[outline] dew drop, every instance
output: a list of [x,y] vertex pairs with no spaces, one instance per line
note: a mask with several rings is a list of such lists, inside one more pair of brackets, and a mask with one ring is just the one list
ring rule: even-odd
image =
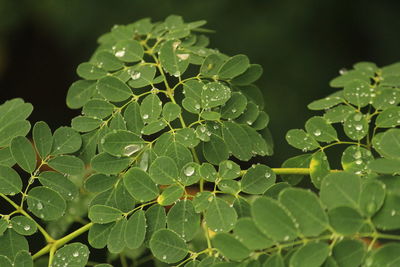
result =
[[78,257],[79,255],[79,253],[77,251],[73,253],[73,257]]
[[25,225],[24,228],[25,231],[29,231],[31,227],[29,225]]
[[162,257],[163,260],[166,260],[167,258],[166,254],[165,256],[164,254]]
[[148,119],[149,117],[149,115],[147,114],[145,114],[141,117],[144,119]]
[[265,178],[267,178],[267,179],[271,177],[271,173],[267,172],[265,174]]
[[193,175],[195,171],[194,167],[190,166],[188,167],[184,170],[184,174],[187,176],[191,176]]
[[355,129],[358,131],[362,130],[363,129],[363,125],[359,124],[361,125],[355,125]]
[[133,71],[131,74],[131,76],[132,80],[136,80],[140,78],[141,76],[141,72]]
[[36,206],[38,210],[44,209],[43,208],[43,204],[40,202],[38,202]]
[[142,145],[136,144],[130,144],[132,145],[128,145],[124,147],[124,151],[123,155],[126,156],[130,156],[138,151],[142,148]]
[[321,131],[318,129],[316,130],[315,130],[313,134],[316,136],[320,136],[321,135]]
[[121,51],[117,51],[115,54],[116,57],[121,57],[125,56],[125,51],[124,50],[119,50]]

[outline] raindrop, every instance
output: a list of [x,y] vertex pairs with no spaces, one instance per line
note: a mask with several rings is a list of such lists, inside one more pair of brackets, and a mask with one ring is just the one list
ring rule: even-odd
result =
[[31,227],[29,225],[25,225],[24,228],[25,231],[29,231]]
[[43,209],[43,204],[40,202],[38,202],[36,208],[37,206],[38,211],[39,210]]
[[77,251],[73,253],[73,257],[78,257],[79,255],[79,253]]
[[167,256],[165,255],[163,255],[162,258],[164,260],[166,260]]
[[141,149],[142,147],[142,145],[136,144],[130,144],[132,145],[128,145],[124,147],[124,151],[123,155],[126,156],[130,156]]
[[355,129],[358,131],[362,130],[363,129],[363,125],[355,125]]
[[147,114],[145,114],[141,117],[144,119],[148,119],[149,117],[149,115]]
[[119,50],[121,51],[117,51],[115,54],[116,57],[123,57],[125,55],[125,51],[123,50]]

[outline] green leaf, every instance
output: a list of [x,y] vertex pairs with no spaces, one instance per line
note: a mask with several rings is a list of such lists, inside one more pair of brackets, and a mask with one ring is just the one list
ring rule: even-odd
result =
[[164,156],[160,156],[162,157],[157,157],[150,166],[149,171],[150,176],[153,181],[158,184],[165,185],[169,185],[175,182],[178,177],[178,169],[176,165],[176,164],[172,158]]
[[141,130],[141,134],[146,135],[150,135],[158,132],[165,128],[168,125],[163,121],[155,121],[151,122],[142,128],[144,129]]
[[217,182],[219,190],[224,193],[234,195],[238,195],[240,192],[241,191],[240,182],[235,180],[222,180]]
[[186,147],[192,148],[196,147],[199,143],[199,139],[198,139],[194,130],[195,129],[189,128],[184,128],[176,130],[175,135],[175,140]]
[[232,161],[228,160],[224,160],[226,161],[222,161],[219,165],[219,172],[218,170],[219,176],[223,179],[234,179],[240,176],[240,172],[241,170],[240,166],[236,163]]
[[285,182],[278,182],[268,188],[268,190],[263,195],[274,199],[278,199],[279,195],[284,189],[292,187],[287,183]]
[[224,160],[228,159],[229,157],[229,153],[228,148],[226,144],[223,139],[218,136],[214,134],[210,134],[210,141],[208,142],[203,142],[203,154],[206,160],[211,163],[217,165]]
[[187,97],[182,100],[182,104],[183,108],[189,112],[194,114],[198,114],[200,113],[200,109],[201,107],[200,102],[192,98],[188,97]]
[[272,255],[271,255],[264,264],[263,267],[285,267],[285,265],[282,255],[277,253]]
[[253,156],[252,151],[251,141],[248,137],[247,132],[239,124],[231,122],[223,122],[222,132],[224,140],[228,148],[233,155],[240,160],[247,161]]
[[240,218],[237,222],[234,229],[234,234],[235,238],[245,245],[248,248],[252,250],[260,250],[268,248],[273,245],[273,241],[265,236],[257,227],[252,219],[248,218]]
[[[308,168],[310,164],[310,162],[312,155],[310,154],[302,154],[304,155],[299,155],[288,159],[282,164],[282,168]],[[283,175],[280,175],[281,179],[286,182],[293,186],[294,186],[301,182],[301,181],[304,177],[304,175],[299,175],[295,174],[291,175],[291,174],[287,175],[282,174]]]
[[311,110],[323,110],[328,109],[334,106],[344,102],[343,95],[342,91],[338,91],[322,99],[319,99],[312,102],[306,107]]
[[252,125],[256,120],[258,116],[260,111],[258,106],[252,102],[248,102],[246,108],[246,109],[237,119],[236,117],[236,122],[243,124]]
[[79,175],[83,173],[84,171],[84,164],[82,160],[74,156],[68,155],[60,155],[58,156],[53,158],[48,161],[48,165],[52,168],[62,173],[73,175]]
[[53,138],[51,130],[48,125],[44,122],[42,121],[38,121],[40,122],[35,123],[32,133],[34,142],[36,149],[38,152],[41,159],[45,159],[49,154],[51,151],[53,143]]
[[21,251],[29,251],[29,246],[27,240],[21,235],[17,234],[14,230],[10,229],[7,229],[4,234],[0,236],[0,255],[2,255],[13,261],[20,250]]
[[83,116],[78,116],[74,118],[73,117],[71,124],[72,128],[80,132],[89,132],[98,128],[103,122],[101,119],[91,117]]
[[227,202],[220,198],[214,197],[205,213],[205,219],[207,223],[208,228],[215,232],[228,232],[233,229],[237,219],[237,214],[234,208],[230,206]]
[[12,167],[16,162],[14,158],[12,156],[10,149],[10,147],[3,147],[5,148],[0,148],[0,165],[6,166],[8,167]]
[[201,177],[207,181],[214,182],[215,182],[217,178],[217,172],[215,168],[212,164],[205,162],[207,163],[203,163],[200,168],[200,175],[203,176]]
[[252,125],[252,129],[253,128],[256,130],[261,130],[267,127],[270,119],[268,114],[262,111],[258,114],[258,116],[256,120]]
[[127,129],[138,135],[140,134],[144,124],[140,114],[140,107],[138,103],[136,102],[131,102],[127,107],[124,112],[124,118],[126,122]]
[[3,218],[1,218],[0,221],[0,236],[4,235],[3,234],[7,229],[9,225],[8,221]]
[[311,135],[312,135],[315,140],[323,142],[329,142],[338,141],[336,130],[322,117],[315,116],[306,121],[305,127],[306,131]]
[[108,235],[107,246],[108,250],[112,253],[121,253],[123,250],[125,246],[125,241],[124,243],[127,221],[125,217],[120,218],[111,229],[109,236]]
[[12,266],[29,267],[33,267],[34,265],[33,260],[31,254],[27,251],[19,251],[16,256],[14,262]]
[[315,186],[315,187],[320,188],[321,184],[321,182],[326,175],[329,174],[330,170],[329,161],[328,163],[327,157],[324,151],[317,151],[312,155],[309,168],[310,170],[310,176],[312,181]]
[[221,107],[221,117],[227,119],[234,119],[240,116],[245,111],[247,104],[247,99],[242,93],[238,92],[234,92],[233,94],[232,92],[230,99],[226,102],[224,106]]
[[201,119],[202,118],[209,121],[215,121],[219,120],[221,116],[219,112],[211,111],[202,111],[200,115],[201,115]]
[[379,267],[383,266],[392,267],[398,266],[400,263],[400,245],[396,243],[389,243],[377,249],[372,255],[371,258],[367,258],[366,262],[372,267]]
[[186,98],[191,98],[199,102],[201,101],[201,94],[203,89],[204,83],[200,81],[196,80],[187,80],[183,85],[183,92]]
[[[177,40],[169,40],[165,42],[164,42],[160,49],[159,56],[160,62],[162,66],[169,74],[174,76],[177,77],[181,76],[185,71],[189,64],[188,60],[184,59],[187,56],[183,57],[182,55],[178,54],[178,48],[181,43],[181,41]],[[183,54],[186,55],[188,54]]]
[[14,138],[11,142],[11,144],[10,149],[13,157],[19,166],[24,170],[29,173],[32,173],[36,168],[36,153],[32,145],[26,137],[20,136]]
[[144,53],[143,47],[142,47],[138,41],[134,40],[122,40],[117,42],[113,48],[114,54],[118,59],[124,62],[129,62],[127,63],[136,62],[142,60]]
[[253,202],[251,206],[251,213],[255,223],[260,230],[269,237],[276,241],[290,241],[294,239],[298,236],[298,230],[295,224],[289,214],[287,210],[277,201],[273,199],[265,197],[260,197]]
[[383,152],[387,158],[400,159],[400,129],[390,129],[383,133],[383,134],[380,140],[379,150]]
[[230,260],[236,261],[240,261],[246,258],[250,255],[250,250],[245,246],[238,240],[233,237],[232,235],[225,233],[217,233],[212,240],[213,245],[222,255]]
[[139,64],[130,69],[129,70],[131,80],[128,82],[129,86],[133,87],[134,88],[140,88],[144,87],[148,85],[152,85],[153,84],[153,80],[156,73],[156,67],[152,65],[143,65]]
[[371,97],[370,86],[369,82],[368,82],[361,80],[355,80],[348,83],[344,86],[344,92],[343,94],[345,99],[352,104],[356,105],[358,107],[363,107],[369,104]]
[[370,217],[376,213],[382,206],[384,202],[385,198],[385,185],[381,182],[377,180],[370,180],[372,181],[367,181],[362,184],[361,193],[359,201],[359,205],[362,212],[366,216]]
[[17,121],[0,126],[0,146],[7,146],[14,137],[20,136],[24,136],[29,132],[30,128],[30,124],[28,121],[24,120],[19,120],[21,121]]
[[248,169],[244,176],[242,177],[241,182],[241,187],[243,192],[250,194],[263,194],[271,185],[275,183],[276,177],[275,173],[271,169],[270,167],[261,164],[253,165],[253,167]]
[[393,192],[387,190],[385,200],[382,207],[378,211],[372,218],[372,222],[373,222],[376,228],[384,230],[394,230],[400,228],[400,196]]
[[78,132],[69,127],[59,127],[54,133],[54,138],[53,149],[52,154],[55,155],[62,154],[73,153],[77,151],[81,148],[82,143],[82,139]]
[[341,163],[344,170],[349,172],[353,172],[357,174],[361,174],[361,173],[366,171],[369,164],[373,159],[373,157],[370,151],[366,149],[359,146],[350,146],[346,148],[342,155],[341,159]]
[[50,171],[48,171],[40,173],[39,178],[40,183],[45,186],[57,192],[65,199],[70,201],[77,197],[79,193],[77,186],[71,181],[63,175],[59,173]]
[[254,82],[260,78],[263,72],[263,69],[261,65],[257,64],[250,64],[248,69],[245,72],[238,76],[234,78],[231,82],[236,85],[246,85],[250,84]]
[[13,169],[12,168],[0,165],[0,193],[10,195],[14,195],[18,193],[22,190],[22,182],[20,177],[18,173]]
[[49,188],[42,186],[32,188],[28,193],[27,200],[28,205],[28,209],[36,216],[44,220],[49,221],[57,219],[61,217],[64,213],[66,209],[66,203],[59,193]]
[[327,121],[329,123],[334,123],[343,122],[349,115],[354,114],[354,107],[352,107],[345,105],[340,105],[326,111],[324,115],[323,116]]
[[170,122],[176,119],[180,116],[181,112],[181,108],[178,104],[170,102],[168,102],[163,106],[162,113],[163,117],[166,121]]
[[118,180],[116,176],[109,176],[102,174],[93,174],[86,179],[84,183],[84,187],[87,191],[95,193],[99,192],[103,192],[111,188],[116,184],[117,180]]
[[114,105],[104,100],[98,99],[92,99],[94,100],[90,100],[83,106],[82,113],[85,115],[90,117],[103,119],[111,115],[114,109]]
[[296,188],[287,188],[282,191],[279,195],[279,200],[289,211],[293,217],[299,225],[299,229],[301,233],[305,236],[310,237],[319,235],[329,227],[328,218],[321,203],[316,195],[312,192],[304,189]]
[[104,224],[116,221],[117,220],[123,215],[122,211],[112,207],[104,205],[95,205],[91,207],[90,207],[89,211],[88,216],[91,221],[95,223]]
[[133,249],[139,248],[143,243],[145,238],[146,230],[146,222],[145,213],[143,210],[139,210],[132,214],[133,215],[129,218],[125,231],[125,241],[128,248]]
[[129,193],[137,200],[141,202],[145,202],[154,199],[158,196],[159,192],[158,188],[151,178],[146,172],[139,168],[133,167],[128,170],[124,175],[123,180],[125,186]]
[[107,100],[116,102],[123,101],[127,99],[132,96],[132,92],[130,88],[123,81],[118,78],[112,76],[108,76],[99,80],[96,87],[102,96],[107,99]]
[[349,71],[345,71],[340,75],[342,76],[337,77],[330,82],[330,86],[335,88],[344,87],[346,84],[355,80],[369,81],[370,77],[368,76],[374,74],[370,72],[366,73],[364,71],[360,70],[351,70]]
[[169,211],[167,217],[167,224],[168,228],[172,230],[182,238],[183,240],[188,241],[192,240],[197,233],[200,228],[200,215],[196,213],[193,205],[192,201],[185,199],[186,200],[179,201],[174,205],[172,207]]
[[400,95],[396,88],[390,88],[382,86],[378,86],[375,90],[377,96],[373,98],[373,103],[372,103],[375,108],[379,110],[383,110],[388,108],[393,107],[398,105],[400,101]]
[[13,267],[13,263],[5,256],[0,255],[0,262],[1,266],[8,267]]
[[34,234],[37,230],[37,227],[35,221],[24,216],[13,216],[11,220],[11,225],[14,231],[22,235],[30,235]]
[[391,107],[387,109],[382,111],[377,117],[375,123],[376,127],[385,128],[392,128],[398,126],[400,123],[400,107]]
[[170,230],[166,229],[160,229],[154,233],[150,241],[150,249],[153,255],[159,260],[163,262],[169,263],[174,263],[184,259],[189,251],[185,241],[181,238],[174,232]]
[[209,54],[205,59],[200,69],[200,74],[206,77],[212,77],[217,74],[223,64],[224,64],[225,60],[223,55],[219,54]]
[[369,169],[374,172],[380,173],[383,174],[395,174],[400,173],[400,160],[398,159],[393,159],[379,158],[369,162],[368,166],[365,166]]
[[130,159],[125,157],[120,158],[109,155],[108,153],[103,152],[99,154],[92,158],[91,163],[93,169],[98,172],[105,174],[116,174],[120,172],[125,169],[129,165],[130,161]]
[[158,96],[153,94],[149,94],[151,95],[146,96],[143,100],[140,107],[140,113],[144,122],[147,123],[153,122],[158,120],[162,111],[162,103]]
[[90,99],[93,95],[96,89],[96,83],[93,81],[81,80],[77,80],[79,81],[74,82],[69,88],[66,99],[67,106],[72,109],[76,109],[80,108],[86,104]]
[[362,226],[364,222],[364,220],[360,213],[356,210],[352,208],[348,207],[336,207],[336,208],[329,210],[328,213],[330,224],[336,232],[345,235],[349,235],[354,234],[358,232]]
[[360,196],[361,188],[361,181],[360,177],[354,174],[345,172],[341,172],[337,173],[331,173],[326,176],[325,177],[322,182],[320,192],[320,198],[322,202],[328,209],[332,209],[336,207],[343,206],[358,208],[358,201]]
[[154,205],[153,205],[148,209],[147,209],[145,213],[147,225],[147,230],[145,239],[147,243],[148,242],[152,236],[157,230],[166,228],[166,215],[164,207],[161,206],[157,204]]
[[60,266],[79,267],[83,267],[87,264],[90,252],[86,245],[77,242],[71,244],[65,245],[55,253],[53,262],[52,263],[53,266]]
[[111,71],[115,71],[121,69],[124,65],[123,63],[112,54],[106,51],[101,51],[97,53],[96,53],[94,58],[94,62],[96,63],[98,67],[105,69],[103,70]]
[[87,62],[85,62],[80,64],[79,64],[76,71],[78,75],[82,78],[89,80],[96,80],[106,76],[107,75],[107,71],[104,70],[91,63]]
[[286,137],[287,142],[292,146],[296,148],[300,149],[304,152],[318,148],[319,146],[318,142],[309,134],[304,131],[305,130],[299,129],[292,129],[287,132]]
[[145,146],[145,142],[140,136],[129,131],[123,130],[118,130],[109,133],[101,140],[104,151],[112,155],[117,157],[126,156],[128,157],[141,150]]
[[214,196],[211,192],[207,191],[202,191],[204,192],[198,192],[192,201],[195,211],[198,213],[205,211],[209,206],[211,201],[213,200]]
[[114,225],[114,223],[102,224],[96,224],[96,223],[89,229],[88,238],[89,244],[94,248],[101,249],[99,248],[104,248],[107,244],[108,237],[111,231],[111,229]]
[[223,84],[219,82],[212,82],[205,84],[201,93],[201,106],[204,108],[211,108],[223,105],[224,104],[228,101],[231,95],[231,91],[230,88]]
[[167,145],[166,149],[162,156],[167,156],[173,159],[175,162],[178,168],[179,169],[184,168],[182,167],[188,163],[193,161],[193,158],[191,152],[185,147],[179,143],[173,141]]
[[366,136],[368,132],[368,126],[369,128],[368,122],[366,116],[361,113],[357,112],[353,114],[355,115],[351,115],[346,118],[343,125],[344,129],[345,132],[348,137],[354,140],[360,140]]
[[329,254],[329,246],[325,243],[317,242],[312,243],[308,243],[297,250],[290,259],[290,266],[297,267],[318,267],[322,265],[327,258]]
[[180,172],[180,174],[178,178],[178,181],[182,183],[183,185],[188,186],[198,182],[200,179],[201,178],[199,168],[200,168],[199,164],[192,162],[190,162],[183,166]]
[[366,248],[365,243],[359,240],[343,240],[334,246],[333,251],[333,256],[338,265],[339,266],[348,267],[359,266],[363,261],[366,254]]
[[227,60],[221,67],[218,72],[218,74],[219,78],[224,79],[231,79],[245,72],[249,67],[250,66],[248,57],[244,55],[235,55]]
[[168,206],[173,204],[175,202],[180,198],[181,198],[184,193],[185,192],[183,187],[181,185],[175,184],[168,187],[161,193],[157,199],[157,201],[160,205],[164,206]]

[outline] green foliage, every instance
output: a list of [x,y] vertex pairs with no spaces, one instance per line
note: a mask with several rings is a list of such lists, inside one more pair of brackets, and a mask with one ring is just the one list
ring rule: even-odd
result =
[[[308,108],[322,112],[306,121],[304,129],[291,129],[286,136],[288,143],[306,153],[289,158],[277,169],[260,163],[245,167],[254,156],[271,156],[273,146],[268,128],[269,116],[264,110],[263,94],[253,83],[263,74],[260,65],[250,63],[245,55],[229,56],[209,47],[203,20],[186,24],[180,16],[169,16],[165,21],[153,23],[147,18],[128,25],[118,25],[99,38],[99,46],[89,60],[77,66],[77,74],[81,79],[70,86],[67,96],[67,105],[73,109],[82,109],[82,114],[72,119],[71,126],[63,126],[53,132],[45,122],[36,122],[32,130],[32,142],[27,136],[31,125],[26,119],[32,111],[32,106],[18,98],[0,104],[0,196],[4,204],[0,211],[0,266],[28,266],[47,260],[44,255],[48,254],[49,266],[86,266],[91,248],[102,249],[107,253],[107,264],[133,264],[147,266],[151,260],[157,265],[198,266],[398,266],[400,215],[400,129],[399,95],[400,85],[400,63],[379,68],[373,63],[361,62],[331,81],[331,86],[341,89],[325,98],[310,103]],[[328,158],[328,149],[339,145],[344,147],[339,159]],[[28,241],[41,235],[44,239],[43,248],[34,247]],[[88,230],[87,242],[68,243]],[[303,188],[302,179],[309,179],[311,188]],[[98,266],[112,266],[93,262],[88,264]]]

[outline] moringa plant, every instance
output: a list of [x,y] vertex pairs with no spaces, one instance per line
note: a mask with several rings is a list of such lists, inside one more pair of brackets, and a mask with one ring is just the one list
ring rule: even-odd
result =
[[[113,266],[218,266],[313,267],[400,266],[400,175],[400,121],[400,63],[380,68],[370,62],[360,62],[331,81],[330,85],[340,90],[324,98],[313,102],[307,107],[320,113],[305,122],[305,129],[291,129],[286,136],[288,143],[304,153],[285,161],[279,169],[262,164],[249,165],[248,161],[254,157],[272,155],[273,145],[268,127],[269,117],[264,110],[263,94],[253,83],[262,75],[262,67],[251,63],[245,55],[228,56],[210,47],[203,21],[185,23],[180,16],[169,16],[165,21],[153,23],[147,18],[128,25],[119,25],[99,38],[99,45],[90,60],[78,66],[77,73],[81,79],[72,84],[67,93],[67,107],[82,110],[82,114],[72,119],[71,126],[60,127],[53,132],[45,122],[36,122],[32,128],[27,119],[33,106],[20,99],[7,100],[0,109],[0,267],[50,266],[54,267]],[[328,158],[326,152],[335,145],[342,149],[341,159]],[[310,177],[312,183],[306,188],[301,181]],[[31,131],[32,140],[25,137]]]

